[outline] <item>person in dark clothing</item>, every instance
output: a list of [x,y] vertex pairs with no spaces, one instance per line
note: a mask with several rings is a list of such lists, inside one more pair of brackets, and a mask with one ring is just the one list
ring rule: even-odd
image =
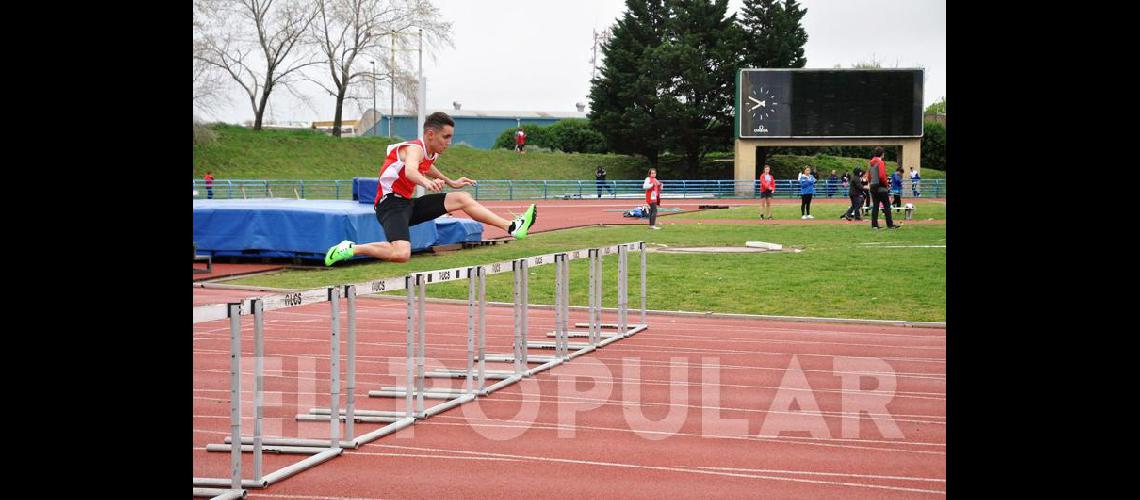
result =
[[838,178],[835,171],[836,170],[832,170],[830,175],[827,180],[826,185],[828,198],[830,198],[835,194],[838,183]]
[[902,224],[895,224],[892,219],[892,212],[889,197],[889,187],[890,183],[885,164],[882,159],[883,151],[882,146],[876,146],[873,151],[873,157],[870,161],[869,176],[869,184],[873,199],[872,204],[871,225],[872,229],[878,229],[878,215],[880,206],[884,209],[886,222],[888,229],[898,228]]
[[[861,208],[863,204],[863,190],[860,182],[849,182],[848,191],[851,204],[849,208],[840,218],[848,221],[855,220],[862,220],[861,213]],[[861,169],[856,167],[852,174],[852,179],[860,179],[864,176]]]
[[869,172],[865,172],[861,180],[861,185],[863,193],[864,206],[869,207],[871,206],[871,194],[869,184]]
[[613,189],[606,181],[606,176],[607,174],[603,166],[598,166],[598,167],[595,173],[596,178],[597,196],[599,199],[602,195],[603,186],[611,195],[615,194]]

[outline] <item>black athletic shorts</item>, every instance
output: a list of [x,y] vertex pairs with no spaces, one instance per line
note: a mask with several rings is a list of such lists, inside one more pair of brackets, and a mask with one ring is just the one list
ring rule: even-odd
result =
[[761,191],[760,193],[760,197],[763,198],[770,198],[774,195],[772,191]]
[[407,199],[391,193],[384,196],[375,207],[376,217],[383,229],[388,243],[400,240],[410,242],[410,227],[439,217],[447,213],[444,202],[446,193],[432,193],[413,199]]

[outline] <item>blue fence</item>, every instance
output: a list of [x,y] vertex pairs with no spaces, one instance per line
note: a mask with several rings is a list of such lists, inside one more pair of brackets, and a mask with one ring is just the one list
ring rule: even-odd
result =
[[[586,199],[602,197],[615,198],[643,198],[642,180],[611,180],[600,184],[593,180],[479,180],[478,185],[465,188],[478,200]],[[352,180],[283,180],[215,179],[208,189],[204,180],[194,179],[194,199],[214,198],[219,199],[280,198],[352,200]],[[662,198],[757,198],[759,194],[759,181],[711,180],[663,180]],[[920,181],[919,190],[922,197],[941,198],[946,196],[945,179],[930,179]],[[830,187],[824,178],[816,183],[815,198],[837,197],[846,198],[847,190],[838,182]],[[793,179],[776,180],[775,198],[799,198],[799,182]],[[905,178],[903,185],[903,198],[912,196],[910,180]]]

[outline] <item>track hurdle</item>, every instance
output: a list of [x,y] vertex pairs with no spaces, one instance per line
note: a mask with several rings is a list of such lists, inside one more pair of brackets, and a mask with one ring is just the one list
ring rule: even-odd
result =
[[[426,388],[424,383],[429,373],[425,371],[426,345],[426,316],[425,309],[427,285],[439,276],[448,281],[466,276],[469,281],[469,315],[473,315],[474,283],[480,276],[474,267],[431,273],[417,273],[408,276],[408,292],[406,296],[408,311],[408,346],[410,357],[408,365],[409,374],[408,383],[402,387],[396,386],[386,387],[369,392],[369,397],[392,397],[405,398],[405,403],[409,410],[408,416],[417,419],[427,418],[474,399],[478,394],[471,389],[472,381],[468,380],[468,388]],[[474,333],[475,317],[469,318],[468,338],[467,370],[458,372],[470,379],[474,365],[471,360],[474,356]],[[424,403],[425,398],[446,400],[429,408]],[[455,374],[449,372],[434,372],[434,377],[450,377]],[[481,318],[479,323],[485,325],[485,319]]]
[[[646,320],[646,278],[644,241],[613,246],[537,256],[463,269],[438,270],[344,286],[343,293],[348,305],[348,345],[346,409],[339,409],[340,366],[339,318],[340,288],[310,290],[250,299],[237,304],[194,307],[194,323],[231,317],[231,337],[239,339],[231,348],[236,368],[232,368],[234,393],[231,402],[237,425],[225,442],[230,446],[208,445],[209,451],[237,451],[236,479],[195,478],[195,486],[264,487],[340,454],[345,447],[354,448],[436,414],[517,382],[521,379],[648,328]],[[325,440],[260,437],[262,356],[261,324],[263,311],[316,303],[329,300],[331,313],[330,409],[310,409],[310,415],[323,415],[330,423],[330,438]],[[406,289],[407,313],[406,385],[368,392],[389,392],[386,397],[402,397],[406,403],[404,412],[372,412],[355,410],[355,300],[357,288],[379,291]],[[425,310],[427,284],[468,279],[468,330],[464,370],[451,370],[444,376],[465,378],[465,387],[445,390],[425,388],[426,315]],[[515,276],[515,331],[512,355],[490,355],[486,353],[486,275],[505,272],[508,266]],[[528,342],[528,267],[555,263],[555,311],[554,342]],[[243,309],[255,315],[256,376],[254,437],[240,436],[240,344],[240,319]],[[590,328],[585,331],[571,331],[568,327],[570,313],[569,260],[588,258],[590,304],[587,309],[589,322],[574,324]],[[308,453],[314,456],[262,477],[259,462],[255,467],[255,480],[240,480],[240,452],[253,452],[257,463],[262,450],[283,453]],[[603,323],[603,256],[618,255],[618,302],[616,323]],[[628,323],[628,250],[641,250],[641,323]],[[352,423],[370,417],[398,418],[395,422],[371,433],[355,437]],[[507,374],[486,370],[488,360],[512,363],[515,369]],[[244,496],[244,491],[196,488],[194,492]],[[529,348],[554,348],[555,355],[542,357],[529,355]],[[332,415],[344,416],[346,440],[339,439],[340,418],[332,419]],[[570,337],[588,336],[589,343],[570,343]],[[425,405],[424,398],[446,400],[429,408]],[[491,387],[484,384],[498,375],[506,375]],[[602,334],[603,328],[615,328],[619,331],[610,335]],[[542,363],[534,369],[526,369],[529,363]]]
[[[263,330],[266,299],[257,298],[249,300],[249,307],[243,307],[244,303],[227,304],[231,336],[231,435],[227,437],[224,444],[207,444],[207,452],[229,452],[231,456],[231,479],[193,477],[193,484],[200,496],[220,496],[209,495],[215,488],[229,486],[231,491],[247,488],[264,488],[339,455],[342,451],[335,433],[329,441],[303,440],[290,440],[303,442],[283,442],[279,439],[266,439],[261,436],[262,427],[263,385],[263,361],[264,355]],[[254,437],[244,437],[241,431],[241,317],[244,311],[251,311],[254,317],[254,334],[255,354]],[[272,453],[307,454],[307,458],[266,475],[262,474],[262,454],[267,451]],[[242,479],[242,453],[253,453],[254,460],[253,480]],[[292,294],[287,300],[302,302],[303,297],[315,302],[312,291]],[[332,301],[334,292],[329,288],[324,299]],[[334,313],[333,336],[337,335],[338,323]],[[286,306],[274,304],[278,308]]]

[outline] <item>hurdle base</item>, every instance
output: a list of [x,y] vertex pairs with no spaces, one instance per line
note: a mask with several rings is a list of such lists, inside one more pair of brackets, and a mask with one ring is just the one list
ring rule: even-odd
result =
[[523,378],[523,374],[517,374],[509,378],[496,383],[483,389],[479,394],[485,396],[517,382]]
[[[330,449],[329,447],[305,447],[295,446],[267,445],[263,444],[261,448],[263,453],[274,454],[297,454],[314,455]],[[229,444],[208,444],[206,448],[207,452],[231,452],[233,447]],[[243,445],[240,450],[244,453],[251,453],[255,450],[253,445]],[[326,444],[330,441],[325,440]]]
[[[352,421],[362,423],[391,423],[399,420],[402,417],[388,416],[373,416],[354,414]],[[330,421],[331,417],[329,414],[296,414],[296,420],[301,421]],[[342,413],[339,417],[340,422],[347,422],[347,415]]]
[[[327,439],[291,438],[262,438],[262,446],[269,446],[314,447],[315,448],[332,449],[330,446],[331,440]],[[357,448],[353,441],[341,440],[338,444],[343,448]],[[251,437],[243,436],[241,439],[241,444],[246,445],[252,445],[255,440]],[[228,435],[224,441],[227,446],[232,445],[232,440]]]
[[567,361],[563,359],[556,359],[549,362],[543,364],[537,367],[528,370],[523,374],[527,377],[533,376],[538,373],[552,368],[561,365]]
[[419,418],[427,418],[448,410],[456,406],[466,403],[475,399],[477,394],[470,393],[426,409]]
[[[261,483],[250,480],[241,480],[242,488],[263,488],[281,481],[298,473],[308,469],[339,455],[343,452],[343,448],[324,448],[322,451],[296,463],[282,468],[262,477]],[[227,487],[232,485],[232,480],[219,478],[194,478],[194,487]],[[246,447],[242,446],[244,452]],[[248,449],[252,451],[252,446]]]
[[[567,336],[569,338],[589,338],[589,330],[569,330]],[[616,333],[612,334],[601,334],[600,336],[603,338],[618,337],[623,335]],[[556,334],[554,332],[550,332],[545,335],[549,338],[555,338]]]
[[[399,390],[373,390],[368,393],[369,397],[379,397],[402,398],[407,396],[407,391],[402,388]],[[427,399],[450,399],[458,395],[456,393],[424,390],[423,397]],[[418,393],[413,392],[413,396],[418,396]]]
[[[538,341],[532,341],[528,343],[528,348],[545,349],[556,349],[556,342]],[[588,343],[568,342],[566,346],[570,349],[577,350],[586,348],[592,345]]]
[[[465,370],[438,370],[426,372],[424,375],[429,378],[465,378],[469,373]],[[484,373],[484,379],[501,380],[508,378],[516,373],[512,371],[486,370]],[[473,378],[478,376],[473,374]]]
[[213,500],[229,500],[245,498],[248,493],[244,490],[240,490],[213,488],[193,488],[193,497],[209,497]]
[[[357,408],[354,412],[354,416],[383,417],[395,417],[398,419],[406,416],[406,412],[402,411],[363,410]],[[328,415],[332,412],[329,408],[313,408],[309,410],[309,414],[320,415]],[[347,410],[341,408],[339,412],[342,416],[347,415]]]
[[416,420],[412,417],[406,417],[400,420],[375,431],[359,436],[353,440],[353,448],[355,448],[384,436],[391,434],[404,428],[413,425]]
[[[485,361],[492,362],[498,362],[513,363],[515,359],[513,354],[491,354],[489,355],[485,355]],[[555,356],[533,355],[528,355],[525,361],[529,364],[540,364],[549,362],[554,360]]]

